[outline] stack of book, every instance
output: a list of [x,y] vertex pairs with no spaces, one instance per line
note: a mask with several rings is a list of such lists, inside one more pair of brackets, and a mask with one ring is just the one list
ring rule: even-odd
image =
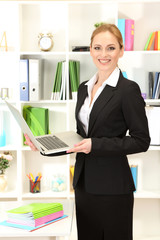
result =
[[47,225],[51,223],[59,220],[68,216],[64,215],[63,206],[61,203],[32,203],[7,211],[7,220],[1,223],[1,225],[3,225],[20,228],[25,229],[31,231],[37,228]]
[[[66,100],[67,96],[66,77],[66,61],[60,61],[62,62],[58,62],[56,70],[55,78],[54,80],[52,94],[51,96],[51,100]],[[78,88],[80,79],[80,62],[78,61],[74,61],[70,60],[69,63],[69,95],[70,99],[76,99],[77,93]]]
[[134,20],[132,19],[118,19],[118,27],[122,35],[124,47],[125,52],[126,51],[133,51],[134,47]]

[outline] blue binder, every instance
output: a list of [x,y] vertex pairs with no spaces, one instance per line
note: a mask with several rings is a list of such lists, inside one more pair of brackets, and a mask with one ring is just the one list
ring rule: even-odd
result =
[[118,27],[122,35],[124,47],[125,49],[125,19],[118,19]]
[[137,174],[138,166],[136,165],[131,165],[131,171],[133,179],[135,185],[136,191],[137,189]]
[[20,59],[20,101],[29,101],[29,60],[27,59]]

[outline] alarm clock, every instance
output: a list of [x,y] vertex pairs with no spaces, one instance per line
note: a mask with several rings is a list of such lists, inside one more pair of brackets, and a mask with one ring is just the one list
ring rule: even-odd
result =
[[54,44],[53,39],[53,35],[50,33],[40,33],[38,37],[39,39],[38,44],[41,51],[50,51],[53,47]]

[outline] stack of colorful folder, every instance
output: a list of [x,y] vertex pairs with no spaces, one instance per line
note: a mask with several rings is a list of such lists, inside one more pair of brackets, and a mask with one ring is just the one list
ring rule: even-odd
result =
[[26,205],[7,211],[8,218],[6,222],[15,226],[13,227],[19,227],[20,225],[24,226],[37,227],[41,226],[47,223],[51,222],[56,219],[61,219],[64,215],[63,209],[63,205],[60,203],[33,203]]

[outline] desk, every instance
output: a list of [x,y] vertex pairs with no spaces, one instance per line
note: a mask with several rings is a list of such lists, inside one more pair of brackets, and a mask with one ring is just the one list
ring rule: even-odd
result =
[[74,200],[68,199],[53,199],[48,200],[40,200],[20,201],[0,202],[0,222],[5,220],[7,217],[6,211],[23,205],[35,202],[58,202],[63,204],[64,214],[69,216],[68,217],[56,222],[36,230],[32,232],[28,232],[28,231],[16,228],[9,227],[3,226],[0,225],[0,239],[14,238],[19,240],[24,239],[31,240],[51,240],[56,239],[54,240],[59,240],[63,239],[68,240],[71,233],[72,224],[73,220]]

